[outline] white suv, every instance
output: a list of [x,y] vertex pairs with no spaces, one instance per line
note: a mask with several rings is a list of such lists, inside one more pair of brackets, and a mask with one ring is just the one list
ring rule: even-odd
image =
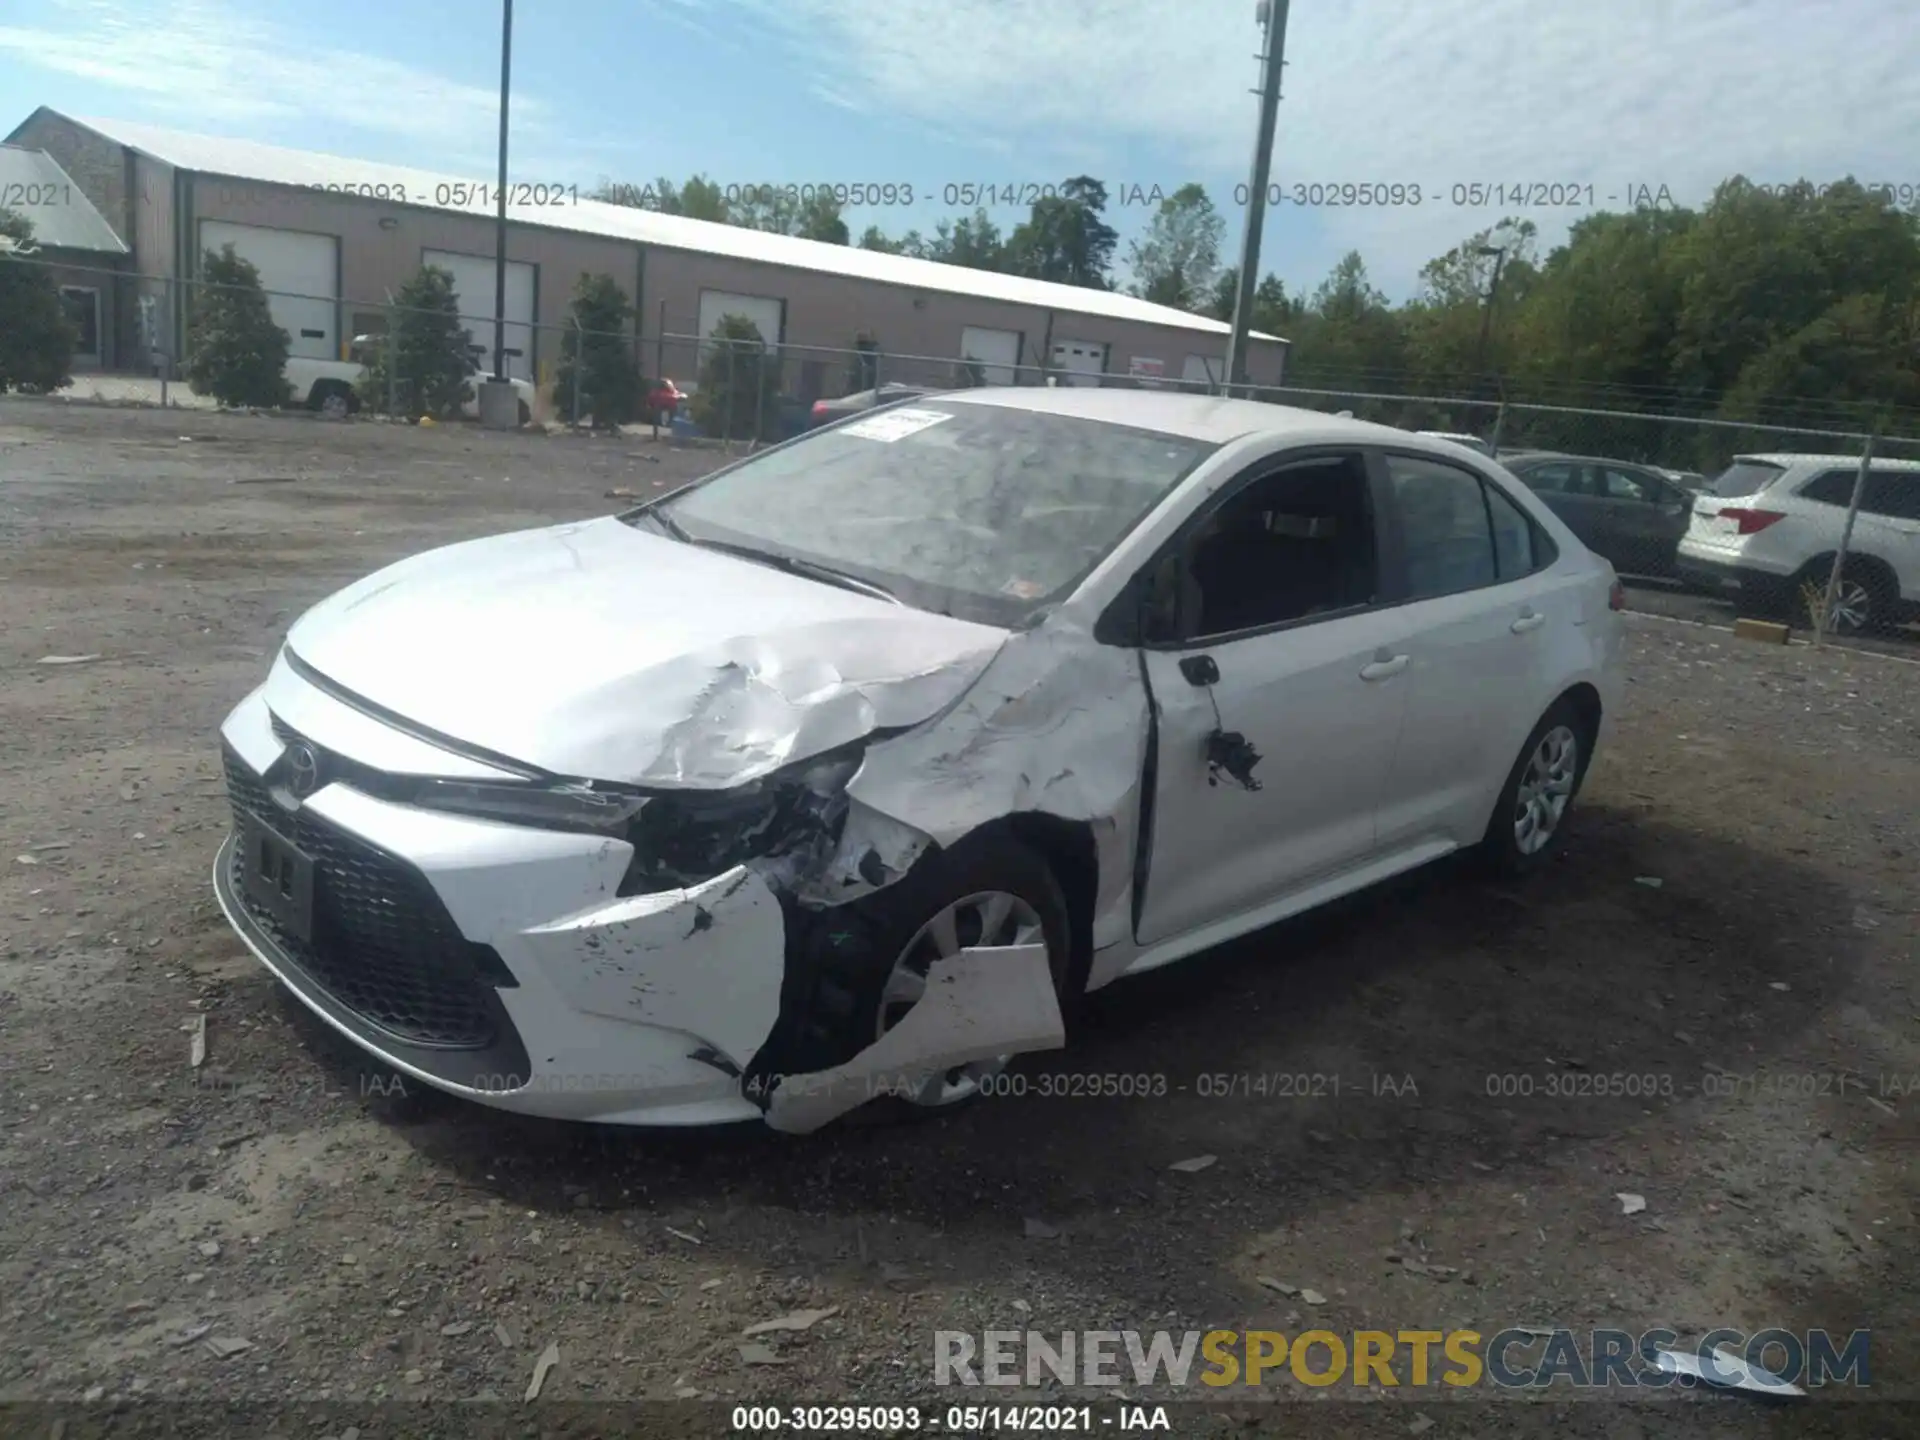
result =
[[[1714,589],[1736,589],[1764,607],[1785,610],[1799,620],[1810,621],[1809,596],[1821,596],[1840,541],[1859,461],[1836,455],[1757,454],[1739,456],[1695,501],[1689,530],[1678,546],[1678,567],[1683,577]],[[1853,632],[1903,623],[1920,611],[1920,461],[1876,460],[1869,471],[1831,621],[1834,630]]]

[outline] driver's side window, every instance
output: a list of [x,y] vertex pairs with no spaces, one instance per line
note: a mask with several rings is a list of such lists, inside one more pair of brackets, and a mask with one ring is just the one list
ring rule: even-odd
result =
[[1366,464],[1356,452],[1293,462],[1241,484],[1204,514],[1177,555],[1169,555],[1148,579],[1148,639],[1161,641],[1207,639],[1294,622],[1365,606],[1378,595],[1378,573]]

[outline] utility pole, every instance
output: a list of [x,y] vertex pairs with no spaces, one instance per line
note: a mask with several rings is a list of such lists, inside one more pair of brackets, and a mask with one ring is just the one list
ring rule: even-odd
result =
[[1495,260],[1476,350],[1475,373],[1476,383],[1484,383],[1486,376],[1485,364],[1491,329],[1503,267],[1509,246],[1482,246],[1477,253],[1483,256],[1492,256]]
[[512,0],[503,0],[503,21],[499,109],[498,182],[496,224],[496,264],[493,380],[505,381],[504,358],[504,316],[506,289],[509,103],[512,20]]
[[1227,394],[1245,380],[1245,368],[1258,274],[1262,236],[1284,62],[1284,46],[1289,0],[1260,0],[1256,19],[1263,29],[1262,80],[1260,88],[1260,116],[1249,186],[1240,268],[1226,362]]

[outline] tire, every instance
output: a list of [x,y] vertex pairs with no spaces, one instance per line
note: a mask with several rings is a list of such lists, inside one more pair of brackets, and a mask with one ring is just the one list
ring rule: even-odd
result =
[[[1899,586],[1891,575],[1874,562],[1850,557],[1843,569],[1835,599],[1831,633],[1839,635],[1859,635],[1884,626],[1894,616]],[[1792,617],[1795,623],[1811,631],[1817,628],[1815,609],[1809,602],[1805,586],[1816,587],[1823,602],[1831,567],[1831,557],[1811,563],[1796,577],[1792,598]]]
[[530,423],[532,416],[531,408],[525,400],[519,400],[518,405],[518,424],[523,427]]
[[[1527,738],[1503,786],[1479,848],[1482,865],[1496,876],[1517,878],[1533,872],[1553,854],[1564,837],[1567,817],[1583,784],[1594,741],[1593,728],[1572,701],[1563,697],[1548,710]],[[1523,786],[1528,788],[1526,814],[1522,814]],[[1562,747],[1569,742],[1574,747],[1569,755]]]
[[354,395],[346,386],[336,381],[322,381],[313,388],[308,399],[308,408],[330,419],[343,419],[352,414],[357,407]]
[[[1065,895],[1044,857],[1003,830],[969,837],[952,848],[926,857],[903,879],[861,900],[820,912],[808,935],[803,969],[807,978],[775,1071],[799,1075],[845,1063],[870,1045],[912,1008],[901,992],[900,969],[922,969],[930,954],[928,928],[945,912],[960,905],[955,937],[961,945],[979,944],[978,923],[998,905],[973,905],[973,897],[1000,896],[1012,900],[1006,926],[1035,921],[1047,947],[1054,987],[1064,1009],[1071,967],[1071,927]],[[1011,1057],[999,1057],[944,1074],[942,1085],[913,1098],[888,1096],[895,1113],[919,1115],[950,1111],[974,1100]],[[993,938],[1010,944],[1012,931],[1002,928]]]

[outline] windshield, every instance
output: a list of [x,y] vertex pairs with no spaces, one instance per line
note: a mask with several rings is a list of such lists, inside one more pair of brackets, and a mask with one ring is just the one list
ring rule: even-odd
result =
[[1755,495],[1763,491],[1784,473],[1783,467],[1767,462],[1747,459],[1737,459],[1712,482],[1710,489],[1713,496],[1727,498]]
[[920,403],[880,410],[757,456],[661,502],[658,509],[694,543],[708,541],[826,566],[885,588],[906,604],[985,623],[1014,627],[1040,607],[1064,598],[1162,498],[1218,446],[1210,443],[1107,423],[988,404]]

